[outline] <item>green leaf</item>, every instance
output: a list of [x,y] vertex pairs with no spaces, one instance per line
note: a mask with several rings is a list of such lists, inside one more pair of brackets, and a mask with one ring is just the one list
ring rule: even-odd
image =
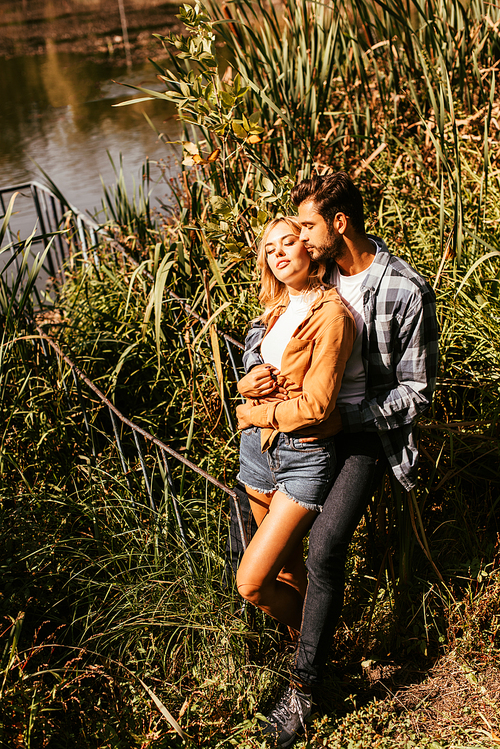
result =
[[150,97],[144,97],[132,99],[115,104],[112,105],[112,107],[121,107],[143,102],[153,100],[153,97],[148,96]]
[[6,211],[4,217],[2,224],[0,228],[0,245],[2,244],[12,213],[16,197],[21,193],[17,192],[14,192],[11,197]]
[[226,92],[221,91],[219,95],[222,102],[226,108],[230,109],[234,106],[235,102],[235,97],[230,94]]
[[215,213],[219,213],[225,215],[231,212],[231,207],[227,200],[220,196],[216,195],[210,198],[210,202]]
[[242,125],[240,121],[235,120],[231,122],[231,126],[233,130],[233,131],[237,137],[244,139],[247,137],[247,132]]
[[155,325],[155,340],[156,344],[158,368],[160,367],[160,343],[162,307],[163,296],[164,290],[168,276],[170,270],[174,264],[175,260],[172,256],[172,253],[168,253],[163,259],[159,267],[155,278],[154,295]]
[[203,248],[208,259],[209,263],[212,273],[224,295],[228,298],[226,287],[221,274],[220,269],[205,236],[201,233],[202,244]]

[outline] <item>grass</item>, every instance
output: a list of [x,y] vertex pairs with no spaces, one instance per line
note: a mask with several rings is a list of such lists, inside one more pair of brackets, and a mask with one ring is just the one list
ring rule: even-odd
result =
[[[358,2],[351,7],[318,5],[289,0],[282,10],[262,1],[232,3],[230,24],[214,3],[206,16],[184,8],[182,17],[191,38],[163,40],[176,58],[165,75],[165,98],[173,96],[186,123],[186,165],[172,187],[175,207],[151,212],[145,187],[136,197],[127,196],[121,180],[104,194],[109,231],[135,254],[135,264],[102,243],[89,263],[74,259],[54,308],[36,318],[123,413],[230,486],[236,473],[237,442],[222,406],[216,371],[231,372],[224,349],[207,326],[203,333],[165,289],[176,291],[198,313],[241,340],[248,320],[257,313],[252,247],[269,215],[289,209],[290,171],[300,176],[329,165],[350,170],[366,196],[368,228],[427,277],[437,293],[441,335],[441,369],[433,410],[420,422],[420,484],[412,505],[386,481],[357,531],[350,552],[346,603],[315,714],[300,747],[414,747],[436,749],[495,746],[498,742],[499,572],[498,562],[499,442],[499,152],[495,132],[498,110],[498,10],[478,3],[406,4]],[[193,575],[180,537],[169,487],[156,449],[141,442],[158,509],[152,511],[137,450],[129,431],[121,430],[125,469],[115,449],[108,412],[82,387],[82,397],[94,440],[90,443],[70,369],[39,346],[30,291],[37,272],[26,262],[14,280],[1,273],[0,296],[3,335],[0,353],[1,451],[0,460],[2,668],[0,674],[0,745],[35,747],[171,747],[183,745],[167,714],[176,718],[191,745],[260,747],[252,716],[272,703],[286,679],[291,648],[279,626],[239,602],[227,577],[225,555],[228,508],[225,494],[172,463],[173,477],[185,523]],[[418,506],[434,567],[428,561],[412,528]],[[331,44],[330,67],[322,71],[317,64],[324,44]],[[214,30],[226,45],[223,62],[210,35]],[[225,377],[223,393],[235,400],[233,376]],[[224,76],[229,58],[234,70]]]

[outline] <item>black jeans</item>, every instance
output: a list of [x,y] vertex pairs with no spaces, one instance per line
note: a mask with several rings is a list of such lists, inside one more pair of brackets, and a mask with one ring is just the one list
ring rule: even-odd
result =
[[333,634],[342,610],[344,596],[346,555],[351,538],[386,467],[386,461],[378,434],[371,432],[359,432],[351,434],[341,432],[335,439],[337,459],[336,477],[321,512],[315,520],[310,533],[308,560],[308,585],[303,611],[301,632],[292,674],[301,683],[312,685],[317,684],[326,661]]

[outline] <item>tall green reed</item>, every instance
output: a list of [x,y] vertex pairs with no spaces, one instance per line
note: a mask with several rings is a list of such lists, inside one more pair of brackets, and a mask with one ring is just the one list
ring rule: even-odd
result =
[[128,193],[123,172],[122,157],[120,153],[119,170],[116,166],[110,154],[107,154],[117,178],[116,185],[108,187],[103,183],[103,194],[101,214],[101,222],[106,224],[108,228],[125,232],[125,241],[132,246],[133,251],[139,254],[150,242],[150,234],[154,229],[155,224],[150,205],[151,188],[150,165],[148,159],[142,166],[140,185],[136,186],[133,181],[132,198]]

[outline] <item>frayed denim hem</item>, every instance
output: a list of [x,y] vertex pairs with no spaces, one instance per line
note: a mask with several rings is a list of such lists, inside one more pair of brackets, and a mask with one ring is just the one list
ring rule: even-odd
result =
[[285,496],[299,505],[305,509],[311,510],[319,513],[322,512],[323,506],[315,503],[302,501],[291,495],[286,489],[285,485],[281,482],[278,486],[278,490],[282,492]]
[[272,494],[276,491],[276,487],[275,487],[271,489],[263,489],[259,487],[254,486],[244,481],[240,478],[240,474],[238,474],[236,478],[237,482],[238,481],[248,488],[261,494],[268,495]]

